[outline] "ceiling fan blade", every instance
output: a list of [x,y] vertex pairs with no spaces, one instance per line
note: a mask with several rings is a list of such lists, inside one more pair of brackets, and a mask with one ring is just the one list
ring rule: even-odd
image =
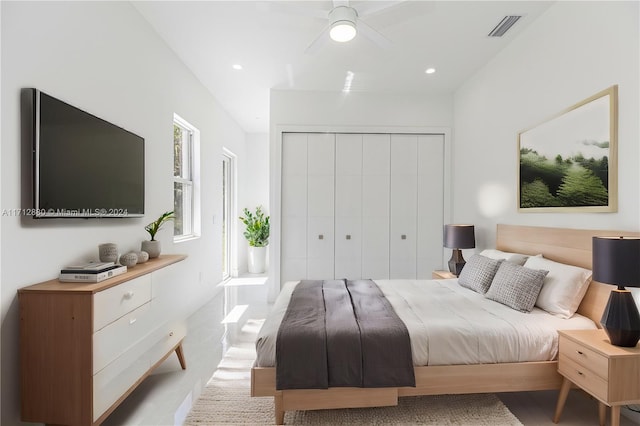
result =
[[372,15],[398,5],[407,1],[408,0],[390,0],[388,1],[374,1],[364,2],[356,7],[358,15],[360,18]]
[[386,49],[391,48],[393,44],[390,40],[380,33],[364,22],[359,19],[356,25],[358,33],[359,33],[364,37],[368,39],[381,48]]
[[316,53],[322,47],[328,42],[329,38],[329,30],[330,26],[326,26],[322,31],[309,45],[303,53],[312,55]]

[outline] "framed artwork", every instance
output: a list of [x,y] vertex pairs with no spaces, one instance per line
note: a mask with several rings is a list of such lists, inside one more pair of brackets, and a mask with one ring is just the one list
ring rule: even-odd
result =
[[518,155],[519,163],[518,186],[518,212],[617,212],[617,84],[574,105],[533,127],[522,131],[518,135]]

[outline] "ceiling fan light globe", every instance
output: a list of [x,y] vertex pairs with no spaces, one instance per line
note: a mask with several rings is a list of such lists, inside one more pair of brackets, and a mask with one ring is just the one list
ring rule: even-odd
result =
[[332,24],[330,31],[330,35],[331,39],[337,42],[347,42],[351,40],[355,37],[357,32],[355,26],[352,22],[348,21],[339,21]]

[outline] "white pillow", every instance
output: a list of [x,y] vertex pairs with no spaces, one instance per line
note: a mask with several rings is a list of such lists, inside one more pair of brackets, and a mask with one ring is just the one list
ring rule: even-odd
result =
[[479,254],[489,258],[498,260],[503,259],[509,262],[514,263],[521,266],[525,263],[529,256],[523,254],[506,252],[494,249],[485,249]]
[[583,268],[564,264],[540,257],[536,257],[532,256],[525,262],[524,266],[532,269],[547,270],[549,272],[545,278],[544,283],[536,302],[536,306],[550,313],[562,318],[569,318],[574,314],[581,302],[586,292],[591,281],[592,271]]

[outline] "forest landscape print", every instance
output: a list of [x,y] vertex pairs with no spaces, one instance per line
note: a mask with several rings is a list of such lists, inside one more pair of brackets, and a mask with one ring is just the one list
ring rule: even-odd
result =
[[595,212],[609,212],[617,210],[617,143],[616,139],[617,111],[617,85],[605,90],[569,108],[553,118],[533,128],[524,131],[519,134],[519,211],[572,211],[579,209]]

